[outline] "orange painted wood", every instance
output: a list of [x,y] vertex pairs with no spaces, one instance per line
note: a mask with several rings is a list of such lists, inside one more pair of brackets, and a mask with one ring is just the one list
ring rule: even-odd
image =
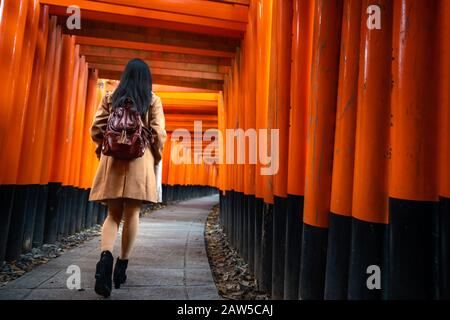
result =
[[[368,30],[365,19],[361,19],[361,28],[360,67],[356,140],[353,195],[352,216],[362,221],[380,223],[388,223],[388,203],[387,199],[388,185],[388,171],[390,152],[389,146],[390,114],[391,71],[390,62],[391,58],[392,20],[392,1],[386,0],[382,3],[382,10],[381,17],[384,22],[382,30]],[[367,17],[366,9],[370,1],[366,0],[362,6],[362,16]]]
[[[255,116],[256,110],[256,66],[253,59],[256,55],[256,23],[257,7],[253,5],[248,9],[250,10],[249,17],[245,39],[245,51],[246,49],[245,61],[246,73],[244,99],[246,117],[245,118],[245,129],[256,129],[256,120]],[[246,152],[246,159],[244,179],[244,193],[247,195],[255,195],[255,164],[250,164],[249,159],[249,152]],[[249,145],[245,150],[253,151],[256,155],[257,149],[256,144]]]
[[7,124],[9,127],[7,133],[7,138],[4,142],[4,148],[9,151],[4,155],[6,160],[3,169],[5,170],[7,179],[4,183],[10,184],[16,182],[18,178],[20,168],[19,167],[22,148],[22,144],[24,137],[26,119],[29,108],[28,109],[34,57],[36,46],[40,13],[40,8],[37,0],[27,0],[28,3],[25,24],[25,32],[23,40],[23,45],[20,57],[20,68],[18,71],[18,76],[14,86],[14,91],[9,93],[13,94],[11,107],[12,108],[9,120]]
[[[183,87],[190,88],[196,88],[212,90],[223,90],[223,82],[221,81],[193,78],[181,77],[162,75],[153,75],[153,83],[163,85],[170,85]],[[105,79],[120,80],[121,76],[121,72],[111,71],[99,70],[99,77]]]
[[65,145],[64,152],[66,163],[65,161],[64,168],[63,185],[72,185],[73,181],[72,172],[73,163],[71,158],[77,156],[73,154],[74,149],[73,146],[73,139],[75,123],[75,116],[76,110],[79,74],[80,74],[80,67],[79,47],[75,45],[75,52],[74,57],[72,78],[66,80],[71,83],[69,95],[69,102],[67,108],[67,115],[66,119],[67,123],[66,129],[64,135]]
[[440,181],[440,186],[439,195],[450,199],[450,21],[448,18],[450,15],[450,1],[441,1],[440,14],[440,22],[441,38],[439,39],[441,48],[439,53],[440,57],[439,79],[440,87],[440,117],[441,121],[440,128],[441,128],[440,135],[440,170],[439,174],[441,178]]
[[38,181],[34,183],[43,183],[41,178],[43,172],[44,150],[49,144],[51,147],[51,142],[46,141],[46,134],[49,124],[48,120],[50,117],[49,110],[51,102],[51,94],[53,87],[52,82],[52,78],[56,53],[56,39],[57,35],[56,18],[50,18],[48,25],[48,32],[45,51],[46,53],[42,74],[42,87],[36,98],[36,104],[30,105],[30,108],[34,107],[38,109],[38,118],[35,130],[33,134],[33,141],[31,145],[31,152],[33,155],[33,164],[30,176],[32,181]]
[[63,182],[65,178],[65,168],[70,159],[67,154],[67,144],[66,137],[70,126],[69,122],[71,114],[69,113],[70,99],[72,91],[75,56],[75,38],[63,34],[62,39],[62,45],[61,68],[58,83],[60,83],[57,101],[59,108],[57,125],[56,126],[56,132],[60,133],[60,138],[54,141],[53,152],[54,157],[52,161],[52,165],[50,175],[50,182]]
[[389,183],[389,196],[393,198],[422,201],[436,201],[438,194],[438,179],[437,175],[438,161],[438,107],[432,107],[439,104],[438,77],[438,59],[429,58],[437,55],[438,36],[441,31],[438,27],[439,15],[437,0],[427,2],[406,0],[399,0],[394,3],[393,48],[392,72],[393,76],[392,105],[392,133],[391,137],[392,151],[392,168]]
[[166,45],[146,43],[137,42],[122,40],[117,40],[102,38],[95,38],[80,36],[76,37],[77,44],[85,45],[98,46],[139,50],[152,51],[156,51],[172,53],[188,54],[204,56],[208,56],[226,58],[230,58],[234,57],[234,53],[223,51],[181,47],[173,45]]
[[199,0],[154,0],[150,1],[144,0],[98,0],[97,2],[102,2],[122,5],[168,12],[179,13],[185,15],[201,16],[202,17],[214,18],[222,20],[236,21],[244,23],[247,23],[248,8],[244,6],[236,6],[228,4],[213,2],[205,3],[205,1]]
[[[244,83],[244,76],[243,61],[244,51],[239,49],[239,58],[236,65],[237,69],[237,73],[238,79],[237,83],[235,108],[236,120],[237,120],[236,127],[238,129],[245,129],[245,112],[241,112],[244,110],[243,98],[245,90]],[[235,170],[236,179],[235,190],[241,193],[244,191],[244,164],[236,163]],[[236,156],[238,156],[238,153],[242,153],[245,155],[246,151],[244,145],[244,150],[239,149],[236,143]]]
[[334,135],[339,68],[339,60],[340,38],[342,18],[342,1],[334,1],[316,0],[315,5],[313,56],[311,82],[311,97],[308,114],[308,130],[305,191],[304,214],[304,222],[310,225],[324,228],[328,226],[330,207],[332,166],[333,162]]
[[80,66],[77,86],[78,86],[76,94],[77,94],[75,110],[75,118],[72,145],[72,163],[70,175],[72,185],[78,187],[80,186],[80,174],[82,153],[83,141],[83,132],[85,116],[86,104],[86,96],[87,84],[88,68],[83,55],[80,59]]
[[18,184],[37,184],[41,182],[38,176],[33,176],[33,170],[36,165],[33,151],[36,139],[36,132],[41,122],[41,116],[39,106],[41,102],[41,94],[44,84],[45,72],[44,72],[49,23],[48,12],[48,7],[43,7],[41,8],[38,34],[32,74],[31,84],[28,102],[28,115],[25,120],[25,127],[24,138],[22,144],[22,148],[19,167]]
[[180,115],[176,114],[169,114],[165,115],[166,122],[175,121],[193,121],[191,122],[197,121],[201,121],[207,123],[217,123],[217,115],[208,115],[184,114]]
[[169,170],[170,164],[171,158],[170,160],[171,142],[171,136],[172,135],[168,134],[166,142],[163,149],[162,166],[162,184],[168,184]]
[[[153,71],[153,68],[160,69],[167,69],[187,71],[205,72],[212,73],[220,73],[224,74],[229,72],[229,67],[225,66],[212,65],[204,64],[188,63],[178,62],[162,61],[148,60],[144,60],[149,66]],[[117,65],[121,66],[123,71],[123,67],[127,64],[130,59],[122,58],[107,57],[97,56],[90,56],[86,56],[86,61],[91,64],[96,64]]]
[[159,27],[178,30],[211,34],[224,35],[239,37],[241,33],[245,30],[245,23],[200,17],[167,12],[123,6],[83,0],[41,0],[41,3],[51,5],[50,13],[58,15],[66,15],[66,8],[71,5],[78,5],[82,10],[83,16],[88,19],[115,22],[119,21],[125,24]]
[[[0,108],[2,119],[5,119],[5,125],[1,127],[0,141],[4,151],[0,156],[0,164],[5,170],[1,170],[1,184],[15,184],[17,172],[9,170],[18,160],[20,149],[20,142],[18,150],[17,142],[21,141],[21,133],[23,128],[20,125],[24,110],[14,107],[13,103],[20,78],[21,57],[24,50],[24,37],[26,30],[26,26],[29,1],[24,0],[22,1],[5,1],[1,25],[0,53],[2,58],[0,61],[1,80],[2,90],[0,90],[0,98],[4,107]],[[16,134],[20,135],[20,140],[18,140]]]
[[201,89],[191,88],[186,88],[174,86],[163,85],[153,84],[153,91],[160,95],[161,93],[168,92],[173,93],[171,92],[178,93],[176,92],[189,93],[218,93],[218,91],[212,90]]
[[80,171],[80,187],[87,189],[91,187],[93,180],[93,176],[91,176],[92,169],[91,168],[94,162],[95,152],[96,146],[93,142],[90,135],[90,130],[95,112],[97,108],[97,90],[98,72],[97,70],[89,69],[88,74],[88,81],[87,86],[85,112],[83,124],[82,151],[82,157]]
[[59,91],[59,83],[58,81],[61,69],[62,49],[62,35],[60,25],[55,28],[55,50],[53,61],[49,61],[52,63],[52,72],[47,82],[48,92],[47,90],[45,100],[48,105],[48,110],[46,122],[47,122],[47,127],[45,131],[43,152],[42,157],[41,182],[42,184],[46,184],[50,181],[51,169],[55,160],[59,161],[59,155],[53,154],[55,141],[59,139],[59,132],[56,130],[57,124],[60,120],[58,114],[60,110],[60,106],[57,104],[57,100]]
[[[258,107],[256,110],[256,125],[257,129],[268,129],[268,100],[269,86],[270,46],[272,41],[271,37],[272,23],[272,1],[262,0],[257,3],[259,14],[257,16],[256,29],[257,27],[257,49],[260,54],[258,54],[256,60],[257,70],[256,77],[258,80],[256,84],[256,104]],[[255,181],[256,188],[255,195],[258,198],[263,198],[266,203],[273,203],[273,197],[271,188],[266,188],[265,181],[268,177],[261,175],[261,168],[263,167],[259,161],[256,166]],[[259,144],[267,144],[267,137],[259,134]]]
[[361,0],[344,0],[344,7],[341,44],[340,63],[338,96],[336,118],[335,140],[333,162],[332,188],[331,197],[331,212],[339,215],[351,216],[352,209],[353,187],[353,180],[355,149],[356,123],[358,92],[359,58],[360,46],[361,10]]
[[[223,78],[223,74],[218,73],[195,71],[178,70],[170,69],[152,68],[151,70],[152,74],[157,75],[178,77],[195,78],[199,79],[214,80],[222,81],[224,77]],[[89,66],[94,69],[123,72],[125,65],[102,64],[98,63],[90,63]]]
[[113,58],[125,58],[129,60],[135,58],[139,58],[144,60],[157,61],[164,61],[180,63],[190,63],[224,66],[231,66],[231,58],[221,58],[209,56],[203,56],[188,54],[184,54],[164,52],[129,49],[86,45],[80,45],[80,54],[88,56],[93,56]]
[[289,134],[289,129],[291,80],[291,59],[292,37],[292,27],[293,9],[291,1],[276,1],[274,4],[273,27],[273,37],[276,42],[272,45],[271,58],[271,76],[272,82],[270,86],[269,102],[272,115],[272,127],[278,130],[279,134],[278,149],[278,157],[274,154],[275,149],[271,146],[273,156],[272,161],[274,161],[278,158],[278,170],[273,176],[273,192],[274,196],[283,197],[287,197],[288,161]]
[[205,106],[199,107],[193,106],[173,105],[164,105],[164,112],[166,115],[171,114],[189,114],[210,115],[216,115],[217,113],[217,107],[212,106],[204,107]]
[[219,137],[219,162],[218,171],[219,169],[218,184],[220,190],[225,191],[227,186],[227,178],[226,169],[227,171],[226,165],[224,162],[224,152],[225,140],[226,118],[227,116],[225,112],[224,101],[224,97],[223,92],[219,92],[217,112],[218,116],[218,129],[221,133]]
[[[36,57],[36,64],[39,68],[44,56],[45,60],[45,50],[37,44],[39,34],[47,31],[48,24],[43,21],[48,20],[48,12],[45,8],[41,11],[37,3],[36,6],[28,8],[35,14],[40,15],[37,26],[36,21],[31,25],[27,24],[28,28],[27,32],[29,36],[27,43],[25,46],[28,52],[26,56],[22,56],[23,63],[21,72],[27,72],[31,67],[33,71],[29,74],[30,78],[24,80],[28,83],[20,84],[25,90],[20,97],[17,96],[14,104],[18,105],[23,104],[22,108],[26,114],[23,119],[25,121],[18,167],[18,173],[17,184],[39,184],[39,179],[33,179],[31,172],[36,164],[34,162],[34,155],[31,148],[33,145],[32,138],[34,135],[35,126],[40,124],[38,119],[42,115],[38,115],[38,112],[32,109],[35,101],[40,95],[32,96],[38,94],[35,90],[34,81],[36,81],[36,85],[40,80],[40,75],[36,75],[36,69],[33,64],[34,58]],[[31,45],[35,48],[30,48]]]
[[292,51],[291,80],[291,102],[288,162],[287,194],[304,196],[306,157],[307,116],[309,100],[311,70],[312,48],[313,36],[314,0],[295,0],[293,3],[293,28]]
[[58,16],[58,23],[64,27],[64,33],[72,35],[90,37],[132,41],[143,43],[150,43],[164,45],[175,45],[181,47],[185,47],[209,50],[232,52],[240,45],[240,39],[234,38],[215,36],[167,29],[163,29],[156,27],[147,27],[122,24],[118,21],[112,23],[101,21],[83,19],[83,27],[80,29],[75,29],[71,30],[66,27],[66,23],[67,17],[63,16]]

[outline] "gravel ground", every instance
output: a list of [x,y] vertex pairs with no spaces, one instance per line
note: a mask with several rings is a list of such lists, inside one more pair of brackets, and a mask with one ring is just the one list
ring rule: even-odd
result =
[[143,206],[140,216],[149,216],[152,212],[166,207],[168,205],[161,203],[151,203]]
[[214,279],[220,295],[225,299],[240,300],[265,300],[270,299],[270,295],[266,293],[258,291],[257,282],[249,270],[248,266],[245,262],[229,244],[227,237],[219,223],[219,206],[217,205],[211,211],[206,222],[205,235],[207,246],[208,257],[211,267]]
[[4,262],[0,269],[0,288],[9,282],[18,278],[30,271],[37,266],[46,263],[52,259],[60,256],[66,251],[78,246],[83,243],[91,239],[100,235],[101,226],[97,225],[92,228],[87,229],[73,235],[64,238],[60,241],[54,244],[45,244],[39,248],[34,248],[29,252],[22,254],[18,261]]

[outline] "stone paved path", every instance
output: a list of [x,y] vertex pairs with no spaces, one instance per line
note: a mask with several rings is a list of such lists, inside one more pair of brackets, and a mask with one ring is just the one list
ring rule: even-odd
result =
[[[140,231],[129,267],[127,283],[120,289],[112,291],[111,299],[220,299],[214,283],[207,258],[204,240],[204,224],[211,207],[218,202],[218,196],[211,196],[178,203],[152,213],[150,217],[141,218]],[[100,251],[100,238],[95,238],[37,268],[0,289],[0,299],[100,299],[93,290],[95,265],[98,260]],[[66,283],[70,274],[66,273],[67,269],[71,265],[76,265],[80,267],[81,273],[81,284],[82,290],[68,290]],[[120,251],[115,248],[114,255]]]

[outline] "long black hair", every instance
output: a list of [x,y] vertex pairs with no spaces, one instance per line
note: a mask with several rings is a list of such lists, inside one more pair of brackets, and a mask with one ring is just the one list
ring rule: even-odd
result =
[[127,64],[121,78],[120,84],[114,92],[112,96],[112,107],[115,108],[121,106],[128,98],[132,101],[137,110],[141,115],[145,115],[148,111],[151,103],[152,95],[152,76],[148,65],[143,61],[139,59],[132,59]]

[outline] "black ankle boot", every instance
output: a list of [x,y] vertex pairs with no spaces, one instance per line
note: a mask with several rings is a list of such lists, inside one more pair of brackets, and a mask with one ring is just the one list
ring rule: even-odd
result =
[[102,251],[100,259],[96,266],[96,270],[95,279],[96,279],[95,286],[95,292],[100,295],[105,297],[105,298],[110,296],[112,288],[112,279],[113,261],[113,257],[110,251]]
[[128,265],[128,260],[122,260],[118,258],[117,259],[114,269],[114,274],[113,279],[115,287],[115,289],[119,289],[121,285],[125,283],[127,278],[126,274],[126,270]]

